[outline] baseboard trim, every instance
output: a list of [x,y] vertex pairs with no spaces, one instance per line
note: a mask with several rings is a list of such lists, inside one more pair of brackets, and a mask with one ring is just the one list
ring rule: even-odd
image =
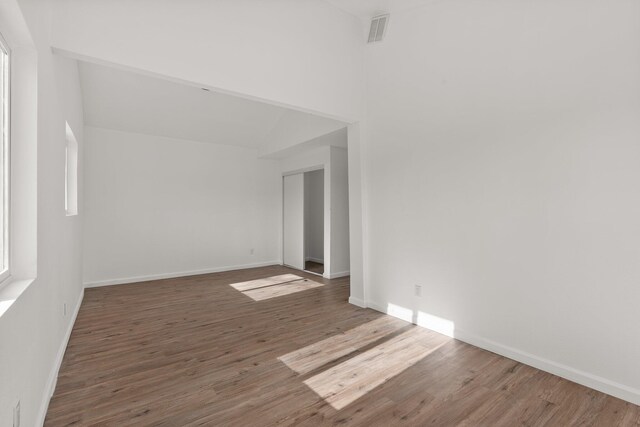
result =
[[[518,349],[513,348],[466,331],[455,329],[454,338],[474,346],[500,355],[555,375],[579,384],[640,406],[640,390],[624,385],[590,373],[573,368],[557,362],[534,355]],[[384,305],[367,300],[367,307],[394,317],[402,318],[389,312]],[[349,302],[358,306],[350,297]]]
[[459,340],[475,346],[498,354],[536,368],[550,373],[582,385],[640,406],[640,390],[627,386],[587,372],[576,369],[554,361],[550,360],[513,348],[462,330],[455,330],[455,338]]
[[353,305],[363,308],[367,308],[367,306],[364,300],[354,297],[350,296],[348,302]]
[[322,277],[324,277],[328,279],[334,279],[344,277],[346,277],[350,275],[350,271],[347,271],[343,272],[339,272],[331,274],[329,273]]
[[87,288],[116,285],[166,279],[190,276],[245,269],[255,268],[276,265],[281,265],[280,261],[275,260],[267,262],[229,266],[206,269],[186,271],[166,273],[131,277],[111,279],[89,282],[84,283],[84,287]]
[[50,373],[45,390],[45,393],[42,401],[37,424],[35,424],[43,427],[51,397],[53,396],[57,382],[57,378],[72,331],[75,324],[78,313],[83,301],[84,295],[84,290],[82,288],[78,301],[74,310],[68,327],[62,342],[59,348],[54,365]]
[[[391,315],[392,314],[389,314],[387,308],[375,302],[369,300],[369,301],[365,302],[367,307],[380,312]],[[398,316],[393,316],[396,317]]]
[[305,261],[310,261],[322,264],[324,264],[324,260],[319,258],[310,257],[306,257]]

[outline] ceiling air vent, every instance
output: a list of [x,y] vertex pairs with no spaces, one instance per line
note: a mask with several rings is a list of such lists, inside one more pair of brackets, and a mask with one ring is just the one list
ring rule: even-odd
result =
[[372,18],[368,40],[368,43],[372,43],[382,41],[384,37],[386,28],[387,28],[389,19],[389,14],[385,14],[383,15],[379,15]]

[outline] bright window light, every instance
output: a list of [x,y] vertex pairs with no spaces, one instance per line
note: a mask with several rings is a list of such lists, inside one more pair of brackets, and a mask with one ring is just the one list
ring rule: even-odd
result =
[[416,324],[447,336],[450,337],[454,337],[455,333],[455,325],[452,321],[427,313],[419,311]]
[[413,315],[413,310],[390,303],[387,306],[387,314],[398,318],[408,322],[414,322]]
[[67,216],[78,215],[78,143],[68,123],[66,123],[66,174],[65,197],[65,207]]
[[10,119],[10,50],[0,34],[0,205],[0,282],[9,276],[9,177]]

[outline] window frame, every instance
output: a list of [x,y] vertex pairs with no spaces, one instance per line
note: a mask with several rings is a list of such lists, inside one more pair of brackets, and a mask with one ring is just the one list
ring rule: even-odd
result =
[[3,189],[2,200],[0,200],[0,207],[3,211],[3,220],[0,226],[2,230],[3,260],[2,259],[4,269],[0,273],[0,284],[7,280],[11,276],[10,263],[10,240],[11,236],[10,229],[10,223],[11,211],[10,206],[11,184],[11,175],[10,171],[11,163],[10,159],[11,135],[11,78],[12,58],[11,49],[0,32],[0,53],[6,55],[6,65],[5,70],[0,70],[6,72],[6,75],[0,75],[0,84],[5,85],[4,90],[5,99],[0,101],[5,103],[3,110],[3,116],[0,120],[6,121],[4,132],[0,137],[0,148],[2,151],[3,173],[0,177]]

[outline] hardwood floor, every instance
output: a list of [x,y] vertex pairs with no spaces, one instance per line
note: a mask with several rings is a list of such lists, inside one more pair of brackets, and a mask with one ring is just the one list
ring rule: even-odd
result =
[[[640,407],[625,402],[530,367],[368,309],[361,309],[348,304],[348,278],[329,280],[279,266],[125,285],[87,289],[62,365],[56,389],[47,414],[45,426],[87,425],[122,426],[241,426],[308,425],[513,426],[517,425],[554,426],[640,426]],[[242,292],[284,285],[281,278],[248,284],[243,283],[292,273],[325,284],[257,302]]]
[[311,272],[316,273],[322,275],[324,272],[324,264],[312,261],[306,261],[305,264],[305,270]]

